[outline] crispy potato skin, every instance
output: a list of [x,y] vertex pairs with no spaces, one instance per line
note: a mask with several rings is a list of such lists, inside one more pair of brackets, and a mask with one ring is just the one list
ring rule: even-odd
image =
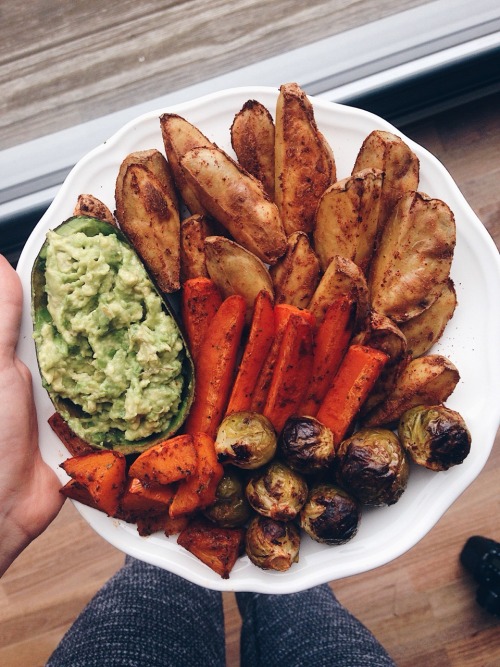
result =
[[427,353],[431,348],[441,337],[447,324],[452,317],[457,305],[457,297],[453,282],[450,278],[446,283],[440,295],[433,304],[419,315],[400,324],[400,328],[407,341],[408,353],[414,358],[421,356]]
[[314,224],[314,217],[318,201],[323,193],[336,179],[336,169],[333,154],[324,137],[318,130],[314,116],[313,107],[305,94],[295,82],[281,85],[276,107],[275,148],[275,200],[279,209],[287,236],[296,231],[312,232]]
[[384,173],[379,223],[378,228],[382,231],[399,197],[408,190],[418,190],[420,166],[418,157],[400,137],[389,132],[381,130],[375,130],[368,135],[364,141],[357,156],[352,172],[354,174],[367,168],[378,168]]
[[371,259],[377,234],[383,178],[382,170],[368,168],[331,185],[320,198],[316,212],[313,234],[315,248],[321,263],[322,270],[325,271],[333,256],[340,255],[353,261],[365,272]]
[[274,201],[275,191],[275,171],[274,158],[275,130],[273,118],[267,108],[255,100],[248,100],[236,115],[230,129],[231,143],[240,165],[261,182],[270,199]]
[[214,147],[214,145],[199,129],[177,114],[165,113],[160,116],[160,124],[163,141],[167,158],[170,165],[175,183],[183,201],[192,214],[206,214],[207,211],[198,198],[195,192],[186,180],[184,172],[180,166],[180,158],[188,151],[199,146]]
[[228,230],[236,242],[254,254],[267,264],[273,265],[286,250],[286,238],[277,207],[264,192],[262,184],[219,148],[198,147],[188,152],[181,157],[180,163],[187,181],[196,193],[197,197],[212,216]]
[[234,294],[240,294],[244,298],[247,305],[246,316],[246,323],[250,324],[256,297],[260,291],[266,291],[274,300],[274,293],[272,281],[267,268],[263,262],[243,247],[231,240],[220,236],[210,236],[205,239],[205,252],[207,269],[209,276],[217,286],[224,298]]
[[77,199],[77,202],[74,209],[73,215],[78,216],[84,216],[96,218],[110,223],[111,224],[116,225],[116,221],[114,216],[107,206],[97,198],[90,194],[80,194]]
[[339,256],[334,256],[321,279],[308,306],[309,310],[314,314],[317,324],[321,323],[329,306],[340,296],[347,295],[356,303],[356,331],[362,327],[369,312],[369,295],[367,283],[364,274],[356,264],[347,258]]
[[393,390],[385,400],[365,416],[363,422],[364,426],[376,426],[396,422],[404,412],[418,405],[430,405],[444,403],[454,390],[460,378],[458,370],[452,362],[444,356],[436,354],[423,356],[412,360],[407,364],[397,378]]
[[168,193],[157,178],[145,166],[138,164],[129,164],[125,172],[120,191],[120,209],[117,208],[117,217],[121,228],[135,248],[154,278],[160,290],[164,292],[174,292],[180,288],[180,220],[176,202],[172,201]]
[[408,192],[400,198],[384,231],[370,267],[369,283],[372,308],[377,312],[390,317],[397,322],[403,322],[418,315],[429,307],[440,295],[449,277],[456,240],[456,232],[454,216],[448,206],[440,200],[431,198],[420,192]]
[[299,231],[291,234],[288,238],[286,251],[282,258],[269,270],[273,281],[276,303],[287,303],[300,308],[307,307],[318,285],[320,278],[320,265],[319,260],[310,243],[308,235]]
[[208,277],[208,272],[206,266],[204,241],[209,236],[213,234],[213,230],[209,220],[204,215],[194,214],[181,222],[180,232],[181,254],[181,284],[190,278],[203,277]]

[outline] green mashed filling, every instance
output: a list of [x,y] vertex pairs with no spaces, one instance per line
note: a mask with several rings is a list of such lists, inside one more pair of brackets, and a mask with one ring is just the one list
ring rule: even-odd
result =
[[40,369],[45,383],[55,392],[80,408],[82,413],[71,427],[81,436],[92,443],[101,443],[114,431],[125,440],[133,442],[165,430],[179,409],[183,384],[182,374],[183,343],[174,320],[162,307],[162,302],[143,266],[133,251],[113,234],[92,236],[79,232],[66,237],[50,231],[47,236],[46,275],[47,310],[50,316],[35,335]]

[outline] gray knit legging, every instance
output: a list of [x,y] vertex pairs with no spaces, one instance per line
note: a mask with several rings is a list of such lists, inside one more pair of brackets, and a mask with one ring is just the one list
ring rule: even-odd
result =
[[[166,571],[127,557],[124,567],[97,593],[64,637],[46,667],[223,667],[225,663],[224,622],[221,594],[190,583]],[[237,602],[242,617],[241,660],[242,667],[323,667],[394,667],[394,663],[370,632],[338,602],[327,584],[298,593],[289,595],[237,594]]]

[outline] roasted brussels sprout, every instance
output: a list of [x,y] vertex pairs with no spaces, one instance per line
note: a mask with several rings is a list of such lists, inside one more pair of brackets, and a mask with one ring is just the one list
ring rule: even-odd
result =
[[412,460],[416,463],[435,471],[441,471],[463,462],[470,452],[471,444],[471,435],[461,414],[440,404],[432,406],[416,406],[405,412],[399,422],[398,433],[402,444]]
[[247,411],[233,413],[224,418],[218,429],[215,446],[219,461],[223,463],[228,462],[240,468],[247,469],[254,469],[262,466],[269,462],[274,456],[277,448],[277,439],[275,431],[271,423],[263,414]]
[[303,416],[293,416],[287,420],[280,437],[279,446],[283,457],[288,465],[299,472],[306,473],[315,473],[329,468],[335,455],[333,435],[330,429],[313,417]]
[[261,569],[283,571],[287,571],[298,558],[300,543],[300,533],[298,528],[293,522],[282,522],[258,515],[251,520],[247,528],[246,535],[246,553],[251,561]]
[[315,541],[330,545],[338,545],[349,541],[357,532],[361,516],[358,504],[352,496],[340,487],[329,483],[319,483],[312,487],[307,501],[300,513],[300,524],[303,530]]
[[246,487],[246,496],[251,506],[260,514],[281,521],[287,521],[295,518],[306,501],[308,493],[308,486],[302,476],[279,461],[273,461],[262,470],[252,476]]
[[245,486],[240,476],[241,474],[235,469],[226,468],[223,476],[217,487],[216,494],[216,501],[204,511],[205,516],[218,525],[222,527],[237,527],[242,526],[249,520],[251,513],[251,508],[245,496]]
[[354,435],[340,443],[337,453],[338,466],[337,470],[340,483],[348,489],[362,504],[375,506],[390,505],[397,502],[407,486],[409,471],[408,459],[403,448],[396,435],[391,430],[380,428],[365,429],[358,430]]

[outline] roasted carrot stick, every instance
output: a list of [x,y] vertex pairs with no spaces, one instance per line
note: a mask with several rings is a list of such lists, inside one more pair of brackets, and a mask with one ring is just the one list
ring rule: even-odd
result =
[[224,473],[223,466],[218,462],[213,439],[204,433],[193,433],[193,441],[197,454],[197,465],[195,473],[188,478],[180,482],[169,509],[169,515],[174,518],[191,513],[200,508],[206,507],[215,501],[216,488]]
[[248,337],[227,408],[227,414],[251,409],[252,395],[259,374],[273,341],[275,328],[272,298],[268,292],[263,290],[256,297],[251,325]]
[[186,433],[204,432],[214,438],[218,427],[225,412],[230,393],[233,380],[239,346],[245,322],[246,308],[246,301],[242,296],[234,294],[224,300],[213,319],[199,352],[196,371],[196,385],[195,396],[192,407],[184,428]]
[[195,362],[202,342],[204,340],[213,318],[222,302],[222,298],[219,289],[211,279],[202,276],[186,280],[183,285],[181,301],[181,314],[188,347]]
[[334,443],[338,445],[347,432],[379,376],[389,357],[384,353],[376,349],[365,346],[353,344],[349,347],[330,388],[327,393],[316,415],[317,419],[333,431]]
[[275,367],[281,343],[288,321],[292,315],[297,315],[314,325],[316,320],[310,311],[301,309],[289,304],[275,304],[274,309],[275,336],[257,379],[252,397],[251,408],[252,411],[262,413],[267,397],[272,380]]
[[318,410],[347,351],[352,336],[355,320],[355,303],[347,296],[342,296],[335,300],[328,309],[323,320],[315,333],[314,348],[314,360],[311,380],[307,394],[300,410],[301,414],[315,417]]
[[307,390],[313,365],[313,328],[310,322],[306,320],[300,315],[294,314],[289,319],[284,332],[263,413],[271,422],[278,433],[281,431],[287,419],[296,412]]

